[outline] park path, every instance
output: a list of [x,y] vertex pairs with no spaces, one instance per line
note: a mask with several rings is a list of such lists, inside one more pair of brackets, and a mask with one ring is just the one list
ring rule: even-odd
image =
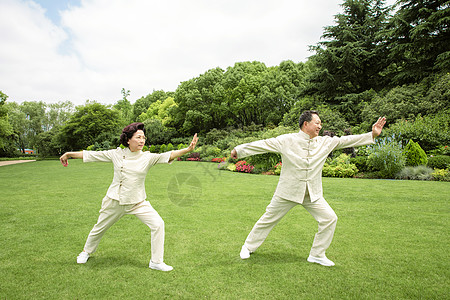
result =
[[33,162],[37,160],[13,160],[11,161],[0,161],[0,166],[10,165],[13,164],[29,162]]

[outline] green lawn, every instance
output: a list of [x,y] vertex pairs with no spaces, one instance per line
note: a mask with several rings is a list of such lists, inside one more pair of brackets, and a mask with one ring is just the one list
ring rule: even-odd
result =
[[112,179],[112,165],[101,163],[84,164],[72,159],[68,168],[63,168],[58,161],[41,161],[0,167],[0,275],[0,299],[257,299],[444,299],[449,297],[450,271],[449,242],[450,182],[400,181],[324,178],[325,197],[339,217],[334,240],[326,255],[337,264],[331,268],[305,262],[317,227],[315,220],[300,206],[295,208],[277,225],[261,248],[246,261],[239,259],[239,251],[247,235],[270,201],[279,177],[218,171],[213,163],[183,162],[154,166],[147,177],[147,193],[150,201],[166,222],[165,262],[175,267],[174,271],[166,273],[149,269],[150,247],[150,230],[133,216],[125,216],[106,233],[97,251],[85,265],[76,265],[76,258],[98,216],[101,201]]

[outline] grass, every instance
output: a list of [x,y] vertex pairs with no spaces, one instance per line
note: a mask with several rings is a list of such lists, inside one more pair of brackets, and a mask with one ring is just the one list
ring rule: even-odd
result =
[[[329,268],[305,262],[318,225],[302,207],[296,207],[277,225],[263,245],[249,260],[239,259],[240,248],[253,225],[266,209],[279,177],[218,171],[213,163],[176,162],[172,165],[158,165],[151,169],[146,181],[148,198],[166,222],[165,262],[175,267],[174,271],[165,273],[148,269],[150,255],[150,231],[136,218],[126,215],[106,233],[97,251],[85,265],[76,265],[76,258],[98,216],[101,201],[112,179],[112,165],[99,163],[85,164],[73,159],[68,168],[63,168],[58,161],[42,161],[0,167],[0,250],[0,299],[290,299],[444,299],[449,297],[449,200],[450,182],[435,182],[324,178],[325,197],[339,217],[335,238],[326,255],[336,263],[336,267]],[[176,181],[187,183],[177,188]]]

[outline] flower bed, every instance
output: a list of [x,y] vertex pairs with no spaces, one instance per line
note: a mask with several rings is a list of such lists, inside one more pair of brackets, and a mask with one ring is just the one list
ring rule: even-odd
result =
[[221,163],[226,161],[228,159],[225,157],[221,157],[217,158],[214,158],[211,160],[212,162]]
[[245,161],[238,161],[235,165],[237,173],[238,172],[251,173],[253,170],[254,168],[255,167],[249,164]]

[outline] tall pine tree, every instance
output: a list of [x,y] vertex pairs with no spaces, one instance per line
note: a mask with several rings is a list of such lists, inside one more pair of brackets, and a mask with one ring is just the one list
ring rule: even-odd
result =
[[387,25],[389,8],[384,6],[384,0],[347,0],[342,4],[343,13],[335,16],[336,25],[326,27],[323,36],[325,40],[312,47],[316,54],[311,57],[317,67],[317,71],[313,73],[309,79],[309,84],[306,90],[306,94],[314,94],[322,96],[326,102],[333,104],[339,104],[339,97],[348,94],[358,94],[371,89],[378,90],[384,86],[382,73],[387,64],[385,48],[383,44],[383,34]]
[[389,69],[389,73],[393,85],[398,85],[418,82],[434,73],[446,73],[450,71],[450,1],[436,0],[399,0],[399,9],[389,24],[389,34],[388,38],[389,56],[391,63]]

